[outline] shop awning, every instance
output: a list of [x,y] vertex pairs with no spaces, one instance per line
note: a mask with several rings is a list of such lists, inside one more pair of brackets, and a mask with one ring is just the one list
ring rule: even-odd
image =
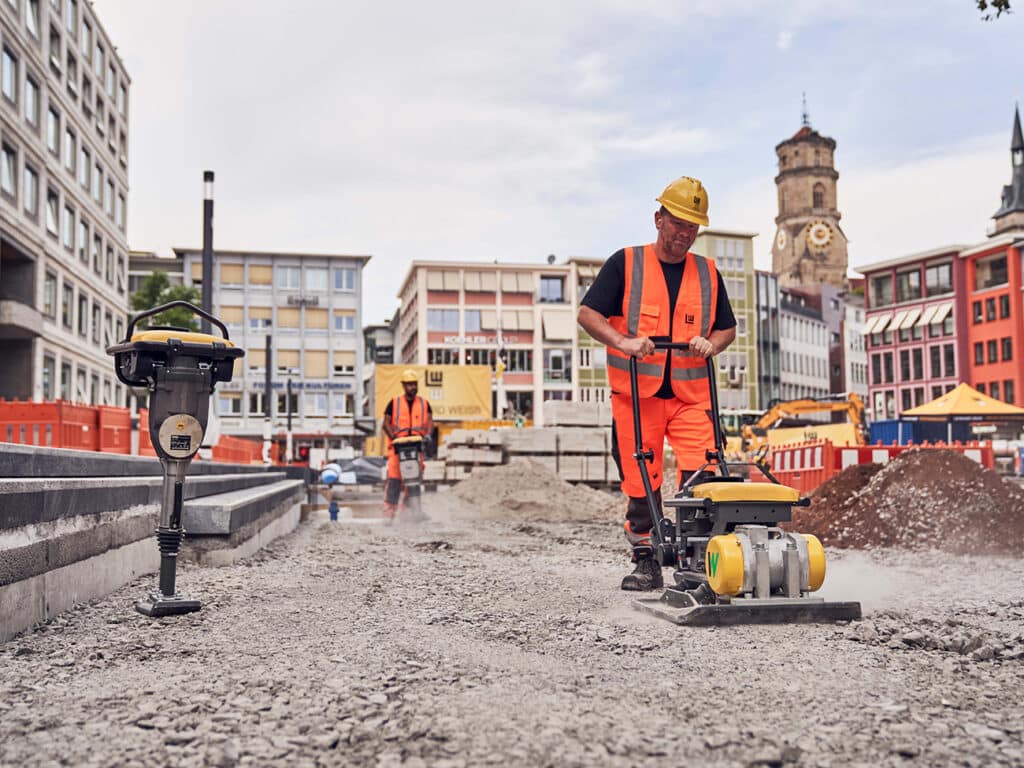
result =
[[912,328],[920,316],[921,312],[920,308],[915,308],[907,310],[906,315],[898,326],[894,326],[894,330],[900,330]]
[[868,319],[867,323],[864,329],[864,335],[880,333],[889,322],[892,317],[892,315],[888,313],[884,314],[876,315]]
[[947,302],[939,306],[934,317],[931,320],[931,324],[939,324],[943,322],[953,309],[953,302]]
[[575,324],[573,315],[567,312],[549,311],[544,311],[542,318],[544,339],[554,341],[571,341],[575,333]]
[[898,330],[901,326],[908,313],[908,310],[901,310],[895,314],[889,327],[889,330],[894,332]]
[[922,327],[929,325],[931,323],[934,316],[941,305],[931,305],[925,309],[922,315],[916,324]]

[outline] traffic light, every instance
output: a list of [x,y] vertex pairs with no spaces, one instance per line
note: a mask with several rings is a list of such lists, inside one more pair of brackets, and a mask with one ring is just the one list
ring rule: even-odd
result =
[[297,450],[297,461],[304,463],[308,463],[310,456],[310,446],[299,446]]

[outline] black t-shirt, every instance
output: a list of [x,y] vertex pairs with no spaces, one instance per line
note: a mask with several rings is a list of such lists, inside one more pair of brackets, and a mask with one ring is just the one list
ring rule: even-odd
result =
[[[621,316],[625,284],[625,249],[614,253],[603,265],[595,280],[580,303],[607,317]],[[718,293],[715,317],[711,330],[727,330],[737,325],[721,272],[718,272]],[[670,301],[670,335],[678,296],[686,261],[675,264],[660,261]],[[669,356],[667,360],[662,385],[655,396],[664,399],[675,397],[671,387]]]

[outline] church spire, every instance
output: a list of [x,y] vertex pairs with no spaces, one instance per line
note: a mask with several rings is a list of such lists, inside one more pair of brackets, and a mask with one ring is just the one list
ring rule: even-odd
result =
[[1014,120],[1011,141],[1011,158],[1012,172],[1011,183],[1003,187],[1000,208],[994,215],[995,225],[991,234],[996,235],[1006,231],[1024,229],[1024,134],[1021,127],[1019,108],[1015,106]]
[[[806,127],[810,127],[809,116],[807,108],[806,92],[802,92],[802,107],[801,122],[802,126]],[[1018,132],[1019,130],[1019,123],[1018,125]]]
[[1024,136],[1022,132],[1019,111],[1019,107],[1015,105],[1015,113],[1013,131],[1011,143],[1011,152],[1018,150],[1024,150]]

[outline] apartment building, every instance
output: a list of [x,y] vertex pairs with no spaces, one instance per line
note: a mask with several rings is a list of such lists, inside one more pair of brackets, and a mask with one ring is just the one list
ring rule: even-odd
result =
[[6,363],[0,370],[0,397],[40,400],[64,399],[95,404],[121,404],[126,396],[104,348],[123,336],[128,303],[126,223],[128,190],[127,138],[130,78],[90,3],[80,0],[3,0],[0,4],[0,354]]
[[867,409],[875,420],[897,418],[904,411],[940,396],[954,387],[970,373],[966,363],[967,331],[964,304],[965,261],[957,256],[964,246],[955,244],[863,266],[857,270],[865,276],[867,288],[864,329],[869,379]]
[[543,418],[539,404],[546,400],[600,401],[606,398],[604,348],[582,337],[575,321],[580,295],[592,281],[601,262],[574,259],[557,265],[552,258],[547,264],[484,264],[477,262],[413,261],[398,293],[401,302],[396,341],[396,360],[413,364],[496,365],[500,350],[505,367],[501,382],[507,406],[505,414],[498,414],[498,380],[492,384],[492,400],[495,416],[526,416],[540,426]]
[[[297,446],[312,444],[327,448],[341,448],[356,441],[373,428],[359,421],[364,408],[363,375],[362,272],[370,256],[216,250],[214,256],[213,313],[227,325],[233,341],[247,350],[231,382],[217,387],[217,409],[223,433],[256,438],[263,435],[267,337],[271,338],[273,396],[270,402],[274,433],[284,428],[290,411]],[[203,278],[201,249],[175,248],[186,285],[201,286]]]
[[738,232],[725,230],[705,229],[699,235],[691,250],[714,260],[723,279],[737,323],[736,338],[727,350],[717,357],[719,405],[724,409],[756,409],[759,401],[757,295],[753,262],[753,239],[757,233]]
[[857,393],[866,403],[868,395],[868,369],[866,347],[864,334],[865,316],[863,295],[848,292],[843,298],[843,316],[840,345],[844,353],[839,364],[842,366],[842,383],[840,389],[833,390]]
[[830,336],[827,324],[823,318],[820,308],[811,305],[803,292],[783,287],[780,291],[779,313],[780,387],[782,400],[825,397],[830,394],[829,377],[829,350]]
[[142,251],[130,250],[129,254],[128,273],[128,290],[129,298],[139,290],[144,280],[158,270],[168,275],[168,285],[173,286],[179,286],[184,284],[184,276],[182,271],[181,260],[175,256],[163,256],[151,251]]
[[1002,234],[978,246],[960,251],[959,258],[963,261],[965,305],[970,319],[967,325],[967,366],[970,373],[965,377],[980,392],[1007,403],[1020,404],[1024,376],[1024,307],[1022,303],[1022,247],[1024,243],[1024,232]]

